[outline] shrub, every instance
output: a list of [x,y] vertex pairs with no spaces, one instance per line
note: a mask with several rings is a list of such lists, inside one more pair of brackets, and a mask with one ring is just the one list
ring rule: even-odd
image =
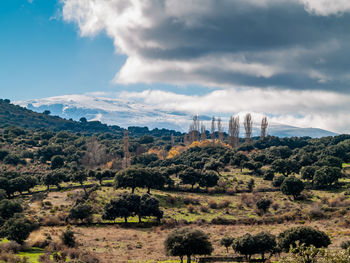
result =
[[346,240],[348,241],[343,241],[341,244],[341,248],[347,250],[350,246],[350,240]]
[[75,247],[76,243],[75,236],[74,237],[74,232],[69,228],[68,228],[63,232],[62,232],[61,236],[61,240],[64,245],[68,247]]
[[263,198],[263,199],[258,200],[256,203],[257,208],[265,213],[269,208],[272,202],[270,199]]
[[272,181],[274,178],[274,170],[270,169],[266,170],[265,169],[264,176],[264,180]]
[[278,176],[274,177],[273,182],[272,180],[272,185],[275,187],[280,187],[285,179],[285,177],[280,175],[281,176]]

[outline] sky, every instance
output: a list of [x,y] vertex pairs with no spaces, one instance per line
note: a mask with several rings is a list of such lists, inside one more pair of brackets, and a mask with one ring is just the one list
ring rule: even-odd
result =
[[165,108],[196,113],[233,113],[248,111],[266,115],[276,121],[303,127],[318,127],[342,133],[350,133],[350,120],[347,116],[350,110],[350,1],[346,0],[126,0],[2,0],[0,6],[0,82],[1,96],[13,100],[24,100],[70,94],[95,94],[139,100]]

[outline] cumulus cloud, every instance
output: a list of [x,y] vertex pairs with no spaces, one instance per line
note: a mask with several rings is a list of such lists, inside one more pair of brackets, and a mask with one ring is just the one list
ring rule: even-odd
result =
[[124,92],[118,95],[118,97],[132,101],[136,101],[145,105],[152,105],[153,109],[158,109],[164,111],[172,111],[185,112],[189,114],[228,116],[235,114],[239,114],[243,115],[247,112],[253,112],[256,119],[255,121],[260,121],[263,115],[269,116],[271,122],[279,123],[301,127],[316,127],[326,129],[340,133],[349,132],[350,122],[346,116],[350,110],[350,95],[341,95],[337,93],[325,91],[301,91],[285,90],[246,88],[241,89],[238,87],[219,90],[215,90],[205,95],[200,96],[196,95],[185,95],[172,92],[157,90],[146,90],[142,92]]
[[103,31],[113,39],[117,52],[127,55],[127,62],[116,75],[115,82],[124,84],[135,83],[166,83],[178,85],[195,84],[217,87],[247,86],[268,87],[272,86],[284,89],[302,89],[348,91],[350,61],[346,58],[350,56],[349,26],[350,22],[350,2],[346,0],[195,0],[188,1],[169,0],[63,0],[63,19],[76,23],[82,36],[93,36]]

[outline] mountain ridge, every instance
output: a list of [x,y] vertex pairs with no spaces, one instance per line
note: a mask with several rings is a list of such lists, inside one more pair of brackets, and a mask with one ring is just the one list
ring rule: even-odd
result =
[[[53,97],[23,101],[13,102],[36,112],[41,112],[48,110],[53,114],[68,119],[72,119],[77,121],[83,117],[90,121],[99,121],[111,125],[115,125],[126,128],[130,126],[148,127],[150,129],[160,128],[179,131],[186,132],[192,119],[191,115],[184,112],[160,109],[152,105],[144,104],[137,101],[125,100],[118,98],[110,98],[85,95],[65,95]],[[290,125],[286,125],[277,123],[270,123],[268,130],[268,134],[273,136],[284,137],[291,137],[295,136],[300,137],[307,136],[315,138],[316,137],[334,136],[338,134],[336,133],[317,128],[301,128]],[[259,136],[260,128],[256,123],[253,128],[253,136]],[[200,117],[209,128],[210,116],[202,115]],[[244,135],[243,126],[242,124],[240,134]]]

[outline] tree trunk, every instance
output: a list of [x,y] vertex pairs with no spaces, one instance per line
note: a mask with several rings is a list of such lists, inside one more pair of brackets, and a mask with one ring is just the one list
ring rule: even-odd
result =
[[180,262],[183,263],[183,256],[180,256]]
[[139,216],[139,223],[143,222],[142,221],[142,219],[140,215]]
[[187,263],[191,263],[191,255],[187,255]]
[[127,223],[127,217],[124,217],[125,223],[126,225]]
[[135,188],[133,186],[132,191],[133,194],[135,192]]
[[102,187],[102,178],[101,179],[100,177],[99,182]]
[[50,189],[50,186],[48,184],[47,186],[47,191],[51,190]]
[[149,186],[147,192],[149,195],[150,193],[151,188]]

